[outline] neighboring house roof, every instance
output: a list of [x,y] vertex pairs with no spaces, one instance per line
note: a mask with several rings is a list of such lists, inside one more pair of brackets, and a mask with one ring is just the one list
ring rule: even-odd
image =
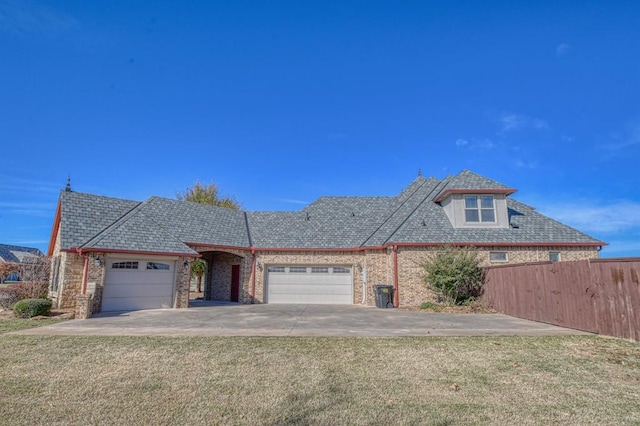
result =
[[73,249],[196,255],[193,246],[289,249],[349,249],[400,244],[430,245],[452,243],[464,243],[480,245],[540,245],[544,244],[601,245],[605,243],[538,213],[523,203],[507,198],[509,223],[516,225],[505,228],[454,228],[439,201],[451,194],[464,192],[510,194],[516,190],[466,170],[455,176],[442,179],[418,177],[396,197],[321,197],[300,211],[290,212],[249,212],[156,197],[140,202],[65,191],[61,195],[60,239],[62,249]]
[[0,260],[9,263],[21,263],[26,259],[30,257],[34,257],[45,256],[39,249],[35,248],[19,246],[3,244],[0,244]]

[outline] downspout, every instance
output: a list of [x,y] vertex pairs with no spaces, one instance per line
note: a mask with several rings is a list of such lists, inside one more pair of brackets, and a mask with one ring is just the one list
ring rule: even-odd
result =
[[396,309],[399,305],[398,282],[398,247],[397,245],[393,245],[393,250],[394,272],[394,306]]
[[364,266],[361,272],[362,278],[362,300],[361,304],[366,306],[366,294],[367,274],[367,257],[366,252],[365,250],[364,262]]
[[251,246],[252,260],[252,271],[251,292],[251,304],[255,304],[255,291],[256,269],[256,257],[255,248]]
[[83,257],[84,257],[84,265],[82,283],[82,288],[81,293],[82,295],[86,295],[87,287],[88,275],[89,261],[89,257],[85,255],[83,255],[81,249],[78,249],[78,254]]

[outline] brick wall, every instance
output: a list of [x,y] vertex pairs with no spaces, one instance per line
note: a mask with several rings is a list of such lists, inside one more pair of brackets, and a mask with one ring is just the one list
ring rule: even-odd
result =
[[[400,306],[417,306],[426,301],[435,301],[435,294],[427,288],[422,279],[424,273],[421,264],[427,260],[430,253],[437,248],[407,247],[400,247],[398,251],[399,281],[399,288]],[[560,252],[562,261],[592,259],[598,258],[598,252],[595,248],[585,247],[551,247],[484,247],[478,250],[481,267],[506,263],[492,263],[488,260],[491,251],[507,252],[508,264],[512,264],[543,261],[549,260],[548,254],[550,250]]]
[[[191,271],[191,263],[193,258],[180,257],[176,262],[175,267],[175,282],[174,305],[175,308],[188,308],[190,287]],[[187,264],[185,267],[185,260]]]
[[203,284],[205,299],[212,300],[229,301],[231,294],[231,265],[240,265],[240,274],[239,299],[240,303],[250,304],[252,302],[251,293],[251,286],[252,256],[250,251],[230,249],[212,251],[211,248],[196,246],[193,249],[199,252],[207,263],[208,269],[205,280]]
[[[272,265],[342,265],[353,269],[353,304],[362,304],[362,279],[365,268],[367,279],[365,305],[375,306],[373,286],[379,284],[393,285],[394,277],[393,250],[388,249],[350,252],[288,252],[262,251],[256,253],[255,303],[265,303],[265,282],[267,267]],[[206,252],[207,248],[200,248],[204,251],[203,258],[212,262],[214,266],[206,282],[213,300],[230,300],[231,265],[240,264],[240,303],[252,303],[252,256],[249,251],[235,250]],[[400,306],[417,306],[426,301],[435,300],[434,294],[426,287],[422,280],[423,275],[422,264],[434,248],[398,247],[398,274]],[[506,249],[502,247],[486,247],[479,250],[481,265],[489,265],[489,251],[507,251],[510,264],[548,260],[548,251],[559,251],[563,261],[598,258],[598,253],[595,248],[575,247],[519,247]],[[84,259],[76,254],[57,251],[53,256],[60,256],[59,288],[55,296],[59,308],[74,308],[76,298],[81,292]],[[180,258],[176,263],[176,281],[174,306],[180,308],[188,306],[190,275],[190,267],[183,268],[184,260],[191,262],[191,258]],[[104,283],[104,267],[94,260],[93,254],[89,263],[89,288],[93,293],[93,312],[99,312],[102,301],[102,291]],[[103,254],[99,252],[98,256],[105,265]]]

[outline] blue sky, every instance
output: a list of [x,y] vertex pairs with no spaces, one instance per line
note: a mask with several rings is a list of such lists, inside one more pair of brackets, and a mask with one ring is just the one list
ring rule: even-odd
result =
[[513,197],[610,244],[602,253],[603,257],[640,256],[640,1],[518,2],[347,1],[64,1],[0,0],[0,242],[46,248],[59,192],[70,174],[73,190],[142,201],[152,195],[172,197],[197,181],[218,183],[223,193],[235,195],[248,210],[297,210],[321,195],[396,195],[421,172],[439,179],[467,168],[519,190]]

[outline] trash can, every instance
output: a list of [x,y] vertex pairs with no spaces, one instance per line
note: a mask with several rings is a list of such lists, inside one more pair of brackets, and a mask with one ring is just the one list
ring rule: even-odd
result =
[[394,308],[393,297],[393,290],[394,292],[393,286],[389,285],[375,285],[374,288],[376,304],[376,307],[381,308]]

